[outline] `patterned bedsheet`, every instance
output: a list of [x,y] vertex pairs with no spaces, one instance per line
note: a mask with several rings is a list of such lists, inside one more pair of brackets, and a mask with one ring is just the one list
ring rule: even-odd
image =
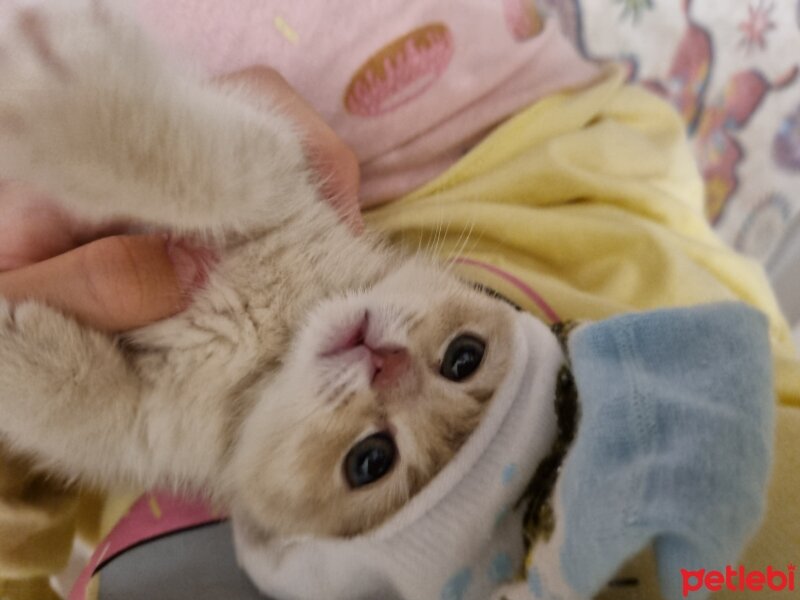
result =
[[671,101],[683,116],[707,185],[707,213],[723,237],[735,248],[765,262],[800,209],[800,131],[800,0],[538,0],[540,11],[557,15],[563,28],[582,52],[593,59],[623,62],[632,76]]

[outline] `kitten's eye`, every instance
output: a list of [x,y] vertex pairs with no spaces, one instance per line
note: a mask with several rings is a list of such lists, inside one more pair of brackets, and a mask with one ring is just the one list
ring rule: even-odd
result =
[[485,346],[484,342],[475,336],[464,334],[455,338],[446,349],[440,370],[442,376],[452,381],[462,381],[474,373],[480,365],[484,354]]
[[377,481],[390,471],[395,461],[397,454],[396,446],[392,437],[385,433],[377,433],[366,438],[357,443],[347,454],[344,464],[345,476],[351,488],[357,488]]

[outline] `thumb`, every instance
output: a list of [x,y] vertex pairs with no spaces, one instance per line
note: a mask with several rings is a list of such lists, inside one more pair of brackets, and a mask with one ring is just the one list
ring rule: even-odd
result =
[[12,302],[37,300],[70,314],[86,324],[100,330],[118,331],[136,328],[172,315],[185,308],[192,291],[204,281],[210,256],[207,251],[195,249],[180,241],[169,240],[159,235],[128,235],[102,238],[50,259],[15,270],[0,273],[0,295]]

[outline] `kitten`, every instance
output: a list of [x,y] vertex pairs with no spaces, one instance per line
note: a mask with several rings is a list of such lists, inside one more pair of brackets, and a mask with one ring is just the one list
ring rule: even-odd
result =
[[121,218],[213,241],[216,259],[204,286],[182,314],[117,338],[94,331],[35,301],[12,306],[0,299],[0,439],[54,473],[107,488],[167,486],[206,494],[257,535],[309,534],[351,537],[379,524],[422,488],[449,461],[475,427],[507,369],[513,309],[457,280],[447,269],[401,253],[368,236],[354,237],[319,197],[293,126],[275,107],[257,111],[241,90],[220,90],[167,59],[131,21],[97,0],[48,1],[37,5],[0,4],[0,177],[36,182],[77,215],[90,220]]

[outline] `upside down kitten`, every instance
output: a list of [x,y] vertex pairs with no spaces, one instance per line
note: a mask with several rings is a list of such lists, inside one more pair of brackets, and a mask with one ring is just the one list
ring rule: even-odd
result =
[[94,331],[39,302],[10,305],[0,299],[0,439],[54,473],[107,488],[123,486],[172,487],[204,493],[227,508],[235,521],[258,534],[355,535],[381,523],[431,480],[474,430],[508,366],[513,309],[457,280],[448,270],[415,256],[405,256],[368,236],[354,237],[319,197],[292,124],[274,107],[256,110],[240,90],[221,90],[165,58],[131,20],[95,0],[49,1],[33,7],[7,1],[0,10],[0,177],[35,182],[75,214],[87,220],[129,219],[182,235],[198,235],[213,241],[217,258],[205,284],[182,314],[117,338]]

